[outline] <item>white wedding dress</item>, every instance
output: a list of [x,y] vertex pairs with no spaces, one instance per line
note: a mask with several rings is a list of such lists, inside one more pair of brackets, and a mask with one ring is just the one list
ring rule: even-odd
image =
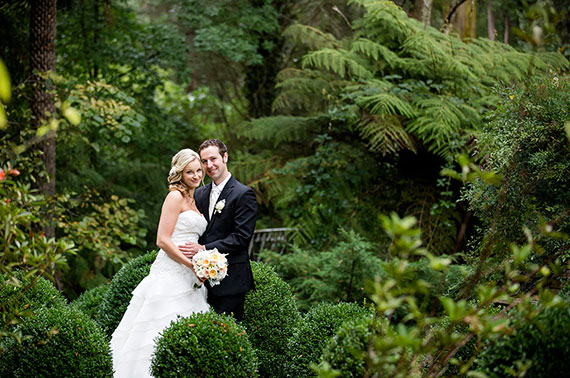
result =
[[[164,251],[160,250],[151,267],[149,275],[143,279],[133,292],[132,298],[120,323],[112,335],[111,346],[113,358],[114,378],[138,378],[151,377],[150,368],[150,363],[155,344],[155,339],[178,315],[187,316],[197,312],[206,312],[210,309],[206,301],[207,292],[204,286],[198,289],[193,288],[198,281],[194,273],[188,268],[171,259]],[[177,246],[186,242],[197,242],[199,237],[206,230],[207,222],[203,216],[192,210],[188,210],[179,214],[171,239]]]

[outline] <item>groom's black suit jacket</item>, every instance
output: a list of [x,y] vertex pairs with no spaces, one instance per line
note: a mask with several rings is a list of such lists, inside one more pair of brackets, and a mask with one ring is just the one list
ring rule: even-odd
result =
[[227,254],[228,264],[228,275],[222,280],[220,284],[212,287],[208,285],[209,292],[217,296],[225,296],[245,293],[255,287],[248,254],[248,246],[254,232],[257,212],[257,203],[253,189],[239,182],[232,175],[224,187],[218,198],[217,203],[225,199],[225,205],[221,212],[214,211],[211,220],[208,213],[210,193],[212,187],[211,183],[195,190],[195,199],[198,210],[207,218],[208,225],[205,231],[199,239],[199,243],[209,250],[215,248],[221,253]]

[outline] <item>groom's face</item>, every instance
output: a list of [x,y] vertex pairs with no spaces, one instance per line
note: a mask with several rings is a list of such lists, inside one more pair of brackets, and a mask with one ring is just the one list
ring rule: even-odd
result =
[[221,183],[226,177],[228,172],[227,167],[227,159],[228,157],[227,152],[222,156],[219,151],[218,147],[214,146],[210,146],[201,150],[200,155],[205,169],[208,176],[217,184]]

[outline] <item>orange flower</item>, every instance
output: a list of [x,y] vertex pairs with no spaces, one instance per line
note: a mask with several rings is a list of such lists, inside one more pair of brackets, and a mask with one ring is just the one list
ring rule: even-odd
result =
[[7,175],[15,176],[19,176],[20,175],[20,171],[16,169],[11,169],[6,172]]
[[0,169],[0,181],[3,181],[5,177],[5,174],[4,169]]

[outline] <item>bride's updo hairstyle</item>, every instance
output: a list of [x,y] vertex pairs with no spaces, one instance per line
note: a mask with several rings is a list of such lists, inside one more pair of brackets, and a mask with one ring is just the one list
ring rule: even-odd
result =
[[177,153],[173,156],[172,160],[171,167],[167,180],[169,185],[169,191],[178,190],[185,196],[189,196],[189,188],[182,180],[182,173],[186,166],[191,162],[197,159],[200,163],[203,171],[202,163],[199,155],[194,151],[190,149],[182,149]]

